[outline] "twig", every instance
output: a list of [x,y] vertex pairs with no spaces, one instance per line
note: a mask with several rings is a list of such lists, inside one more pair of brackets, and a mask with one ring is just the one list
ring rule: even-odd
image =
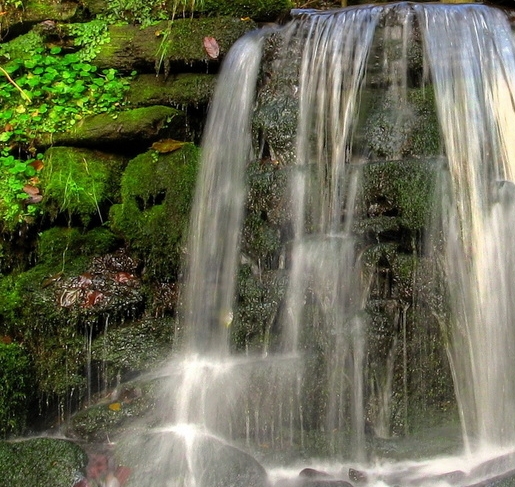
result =
[[0,67],[0,71],[4,74],[10,83],[21,93],[22,97],[30,103],[31,103],[31,99],[27,94],[10,76],[6,70],[2,67]]

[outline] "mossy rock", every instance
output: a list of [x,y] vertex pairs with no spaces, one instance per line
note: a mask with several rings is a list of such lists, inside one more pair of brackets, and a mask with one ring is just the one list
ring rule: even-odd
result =
[[43,47],[44,43],[41,35],[34,30],[29,31],[31,32],[16,37],[10,41],[0,44],[0,58],[6,61],[18,59],[19,60],[26,60],[31,58],[36,49]]
[[[90,265],[93,255],[104,254],[115,248],[118,242],[116,238],[108,229],[98,228],[84,233],[77,229],[55,227],[40,234],[38,251],[39,263],[25,272],[2,277],[0,281],[0,313],[1,321],[0,332],[24,343],[33,360],[35,387],[39,394],[54,398],[65,397],[69,398],[72,390],[74,400],[78,400],[87,387],[87,381],[83,373],[87,358],[84,342],[84,327],[88,327],[92,330],[99,326],[99,317],[95,309],[78,307],[73,309],[63,307],[60,302],[63,295],[61,287],[66,285],[71,276],[76,276],[86,271]],[[126,316],[126,308],[121,315]],[[114,313],[113,322],[117,321]]]
[[192,144],[187,143],[180,149],[170,153],[161,154],[154,150],[142,154],[130,161],[122,176],[122,203],[112,207],[110,214],[112,229],[128,242],[131,248],[145,263],[147,275],[161,277],[166,280],[176,276],[180,265],[183,240],[189,217],[190,208],[197,172],[199,149]]
[[45,152],[44,156],[45,166],[41,173],[41,186],[44,197],[42,207],[53,217],[63,213],[70,216],[77,215],[86,225],[94,214],[103,220],[103,210],[106,202],[119,200],[119,175],[126,159],[96,151],[67,147],[52,147]]
[[105,383],[115,385],[117,380],[127,380],[135,375],[149,370],[156,367],[166,359],[170,351],[174,326],[173,320],[169,318],[148,318],[140,321],[135,321],[118,328],[110,328],[103,334],[94,340],[92,344],[92,359],[100,368],[99,374],[102,375]]
[[413,231],[420,230],[427,225],[434,208],[434,193],[436,174],[439,163],[437,159],[428,159],[424,160],[406,160],[367,164],[363,166],[363,181],[361,206],[360,210],[362,217],[356,224],[362,231],[370,225],[374,225],[374,221],[378,218],[395,219],[396,224]]
[[292,39],[285,38],[283,33],[273,31],[264,39],[263,53],[258,82],[258,87],[252,124],[252,129],[256,148],[262,146],[272,159],[276,160],[283,164],[292,164],[295,158],[299,105],[299,81],[303,46],[297,38]]
[[215,75],[203,74],[186,73],[167,78],[161,75],[157,77],[155,74],[141,75],[131,81],[129,90],[127,94],[127,99],[131,105],[137,107],[155,105],[170,105],[183,108],[191,106],[196,107],[208,104],[212,96],[216,79]]
[[35,438],[27,440],[14,442],[0,442],[0,487],[49,487],[70,487],[85,477],[85,468],[87,464],[87,454],[76,444],[67,440],[48,438]]
[[244,265],[239,269],[237,295],[238,311],[231,329],[232,342],[237,349],[255,352],[262,352],[266,349],[271,350],[277,343],[277,330],[273,328],[277,320],[287,287],[287,275],[282,271],[270,271],[254,273],[250,265]]
[[84,409],[73,416],[66,428],[68,434],[82,439],[89,442],[106,442],[118,437],[124,432],[141,426],[141,421],[136,424],[135,418],[143,419],[146,414],[150,417],[158,399],[160,390],[163,386],[161,378],[146,382],[136,381],[121,385],[115,392],[105,399]]
[[225,17],[218,18],[199,18],[176,19],[172,22],[161,22],[153,26],[142,29],[138,27],[129,25],[109,26],[110,42],[102,45],[98,54],[92,62],[101,69],[112,68],[125,72],[136,70],[142,73],[150,73],[163,70],[165,74],[176,72],[191,71],[191,66],[197,64],[204,66],[212,60],[205,50],[203,42],[205,37],[212,37],[216,39],[220,49],[219,57],[223,58],[235,41],[247,32],[257,27],[252,21]]
[[130,465],[133,470],[126,487],[154,487],[158,485],[166,485],[168,479],[173,479],[176,487],[184,487],[193,484],[199,487],[265,487],[270,483],[265,470],[251,455],[210,434],[206,434],[199,428],[193,429],[188,434],[167,430],[156,430],[136,431],[118,442],[115,454],[119,464]]
[[[36,251],[37,264],[24,272],[0,277],[0,314],[2,318],[3,332],[8,334],[14,331],[21,333],[23,329],[22,325],[26,320],[34,325],[39,317],[50,320],[54,313],[47,315],[48,309],[44,303],[51,299],[50,295],[44,298],[52,288],[52,284],[70,276],[81,274],[87,270],[93,256],[105,254],[115,249],[120,242],[113,233],[105,228],[97,228],[87,232],[82,231],[76,228],[62,227],[54,227],[43,232],[39,236]],[[32,332],[37,331],[34,326]]]
[[126,152],[140,148],[145,144],[149,144],[163,137],[169,137],[180,138],[184,131],[185,117],[184,113],[171,107],[157,105],[133,109],[113,114],[105,113],[86,117],[74,126],[70,131],[53,135],[51,139],[43,135],[37,145],[41,146],[50,145],[64,145],[108,149],[119,152]]

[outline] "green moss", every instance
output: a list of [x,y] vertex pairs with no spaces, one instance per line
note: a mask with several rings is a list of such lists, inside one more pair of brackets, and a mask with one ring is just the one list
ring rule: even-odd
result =
[[203,0],[200,10],[205,13],[216,15],[223,15],[237,17],[248,17],[259,20],[273,20],[282,14],[290,10],[295,5],[289,0]]
[[196,179],[199,151],[193,144],[186,144],[180,150],[167,154],[160,154],[153,150],[143,154],[130,161],[122,176],[122,204],[113,206],[110,213],[113,230],[127,240],[132,248],[145,263],[148,274],[168,279],[176,274],[180,265],[181,245],[188,220],[191,200]]
[[87,455],[79,446],[69,441],[49,438],[37,438],[18,442],[0,442],[0,487],[70,487],[84,477],[87,460]]
[[255,27],[253,22],[230,17],[221,17],[217,18],[179,19],[169,23],[167,27],[163,29],[160,43],[157,52],[157,66],[164,65],[166,74],[167,63],[178,61],[184,63],[202,60],[206,61],[210,59],[206,52],[202,42],[205,37],[212,37],[216,39],[221,54],[225,54],[236,40]]
[[10,434],[18,434],[22,432],[25,426],[29,413],[29,405],[32,394],[33,382],[33,377],[31,365],[29,357],[25,349],[20,345],[15,343],[5,344],[0,341],[0,438]]
[[[87,232],[82,232],[76,228],[70,228],[54,227],[41,233],[39,237],[37,252],[39,265],[43,265],[52,271],[62,271],[70,273],[83,271],[85,263],[89,260],[91,256],[105,254],[113,250],[116,246],[118,241],[116,237],[112,232],[105,228],[99,227]],[[83,262],[77,265],[77,261]]]
[[176,19],[172,21],[164,22],[142,29],[129,25],[113,25],[109,27],[110,42],[102,45],[96,57],[92,62],[97,66],[103,68],[111,67],[126,72],[130,72],[134,69],[140,70],[155,68],[169,74],[171,64],[183,66],[182,71],[190,71],[193,63],[206,63],[213,60],[208,56],[203,44],[204,37],[215,37],[220,49],[220,57],[224,56],[235,41],[249,31],[256,28],[256,24],[252,21],[229,17],[217,17],[215,18],[196,18]]
[[87,224],[93,215],[97,214],[102,219],[102,212],[101,207],[106,200],[116,200],[117,184],[117,176],[121,162],[112,158],[107,158],[100,153],[82,149],[63,147],[54,147],[47,150],[45,154],[45,167],[41,174],[41,183],[44,196],[44,208],[54,217],[61,213],[67,213],[70,218],[74,215],[79,216],[83,223]]

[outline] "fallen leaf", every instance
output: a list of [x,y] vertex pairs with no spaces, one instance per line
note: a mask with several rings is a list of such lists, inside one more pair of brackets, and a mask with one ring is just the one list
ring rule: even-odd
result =
[[163,139],[152,144],[152,148],[157,151],[161,153],[166,153],[173,152],[183,147],[186,143],[186,142],[169,139]]
[[93,277],[91,273],[87,272],[84,273],[80,275],[79,275],[77,279],[74,287],[86,288],[90,286],[92,282]]
[[87,292],[85,299],[82,305],[82,307],[88,308],[96,305],[102,301],[105,297],[105,295],[99,291],[95,290],[92,290]]
[[31,196],[38,195],[40,192],[39,188],[29,184],[25,184],[23,188],[23,191],[27,194]]
[[13,343],[12,342],[12,338],[10,336],[4,335],[5,336],[0,336],[0,343],[7,344]]
[[218,44],[215,38],[211,37],[204,37],[203,42],[205,50],[208,55],[211,59],[216,59],[218,58],[220,53],[220,49]]
[[122,409],[122,405],[120,402],[117,402],[109,404],[108,408],[113,411],[119,411]]

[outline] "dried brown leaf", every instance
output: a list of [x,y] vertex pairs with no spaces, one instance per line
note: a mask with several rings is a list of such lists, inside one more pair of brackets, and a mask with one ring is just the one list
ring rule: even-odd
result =
[[211,59],[217,59],[219,56],[220,52],[220,48],[218,44],[218,43],[214,37],[204,37],[203,42],[205,50],[208,55]]

